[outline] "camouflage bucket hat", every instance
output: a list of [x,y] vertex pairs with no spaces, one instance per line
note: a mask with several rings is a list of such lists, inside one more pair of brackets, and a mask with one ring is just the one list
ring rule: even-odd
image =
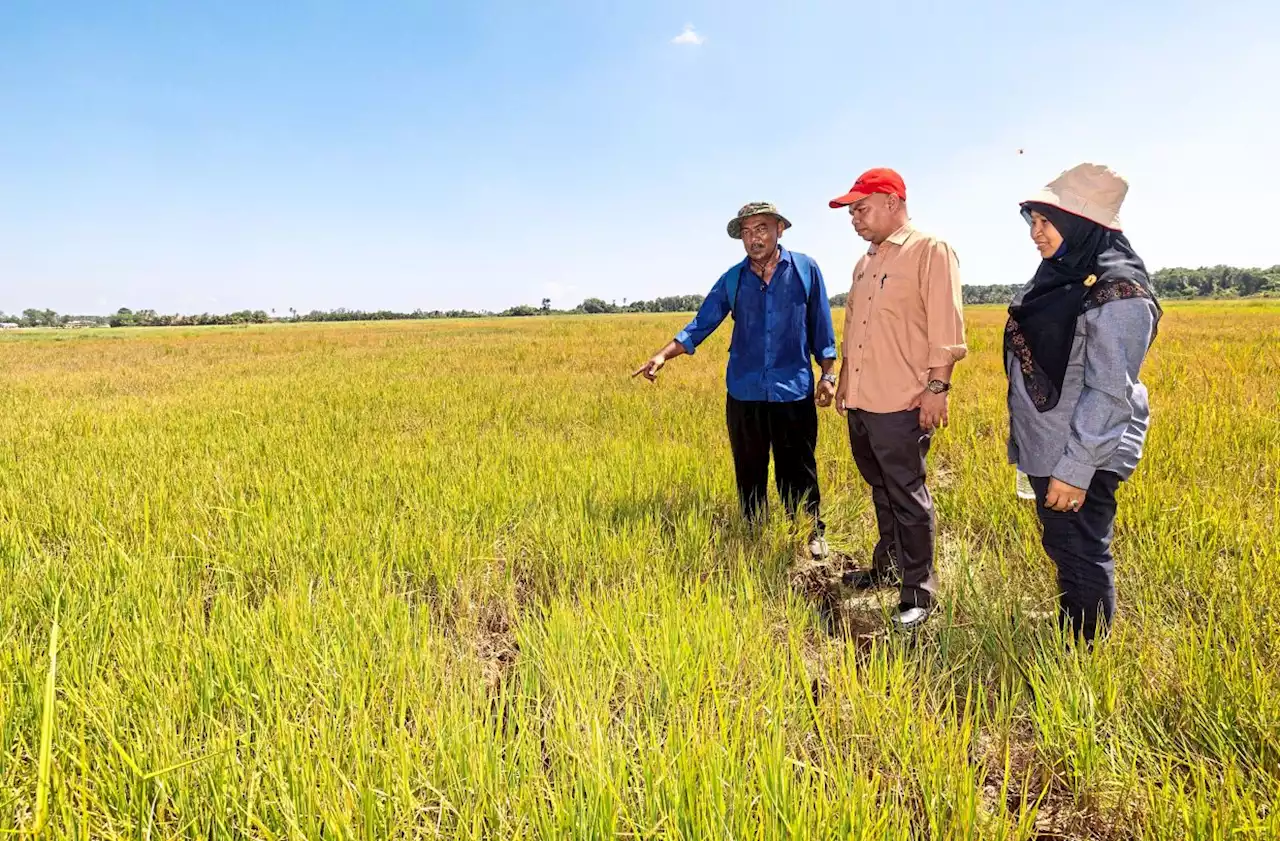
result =
[[740,209],[735,217],[728,222],[727,229],[730,238],[741,239],[741,226],[744,219],[757,215],[771,215],[782,221],[784,229],[791,227],[791,223],[781,215],[773,204],[762,202],[748,203]]

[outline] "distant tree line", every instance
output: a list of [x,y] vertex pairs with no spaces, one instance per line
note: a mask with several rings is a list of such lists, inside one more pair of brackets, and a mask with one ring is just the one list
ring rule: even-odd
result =
[[552,309],[549,299],[544,298],[539,307],[523,305],[500,311],[442,310],[417,309],[407,312],[385,310],[367,311],[342,308],[301,313],[292,309],[280,316],[260,310],[244,310],[227,314],[165,315],[149,309],[137,310],[122,308],[112,315],[63,315],[51,310],[28,309],[20,316],[10,316],[0,311],[0,323],[11,323],[23,327],[139,327],[229,325],[274,322],[329,322],[476,318],[579,314],[684,312],[696,310],[704,299],[700,294],[657,298],[651,301],[609,302],[599,298],[588,298],[573,309],[565,310]]
[[549,298],[542,299],[540,306],[520,305],[500,311],[442,310],[428,310],[416,309],[410,312],[348,310],[344,308],[327,311],[314,310],[304,314],[291,311],[290,317],[277,320],[311,322],[340,321],[366,321],[408,319],[447,319],[493,317],[518,317],[543,315],[684,312],[696,310],[704,299],[700,294],[657,298],[651,301],[609,302],[599,298],[588,298],[572,309],[553,309]]
[[[111,315],[66,315],[47,309],[25,309],[21,316],[0,313],[0,324],[15,324],[21,327],[145,327],[255,324],[275,321],[292,322],[321,322],[535,316],[561,314],[651,313],[692,312],[701,305],[704,295],[664,296],[650,301],[610,302],[593,297],[568,310],[552,309],[550,299],[543,298],[540,306],[522,305],[501,311],[439,310],[416,309],[411,312],[349,310],[344,308],[300,313],[292,309],[280,316],[260,310],[243,310],[226,314],[166,315],[147,309],[134,311],[123,307]],[[1280,296],[1280,264],[1267,269],[1220,266],[1196,268],[1167,268],[1154,272],[1152,279],[1158,296],[1164,299],[1231,298],[1258,296]],[[964,304],[1007,304],[1022,284],[1001,285],[965,285],[962,291]],[[848,295],[841,293],[830,297],[831,306],[844,306]]]
[[984,286],[962,286],[962,297],[965,305],[995,304],[1007,306],[1012,300],[1017,291],[1021,288],[1022,284],[995,284]]
[[107,325],[113,327],[195,326],[228,325],[258,323],[266,323],[272,319],[266,312],[259,310],[244,310],[225,314],[169,315],[160,314],[148,309],[133,311],[123,308],[107,318]]
[[1241,268],[1220,265],[1198,269],[1168,268],[1155,271],[1152,278],[1158,296],[1167,298],[1228,297],[1271,296],[1280,294],[1280,264],[1267,269]]
[[52,310],[26,309],[21,316],[8,315],[0,311],[0,324],[16,324],[21,327],[47,327],[68,328],[91,327],[139,327],[226,325],[270,322],[274,318],[261,310],[246,310],[224,314],[164,315],[148,309],[134,311],[124,308],[111,315],[79,315],[59,314]]

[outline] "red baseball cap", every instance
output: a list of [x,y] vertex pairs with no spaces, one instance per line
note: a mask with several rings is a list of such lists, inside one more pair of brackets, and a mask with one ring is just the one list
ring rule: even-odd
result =
[[902,178],[894,169],[884,168],[874,168],[865,172],[857,179],[849,192],[829,202],[831,208],[844,207],[876,193],[894,194],[904,201],[906,200],[906,187]]

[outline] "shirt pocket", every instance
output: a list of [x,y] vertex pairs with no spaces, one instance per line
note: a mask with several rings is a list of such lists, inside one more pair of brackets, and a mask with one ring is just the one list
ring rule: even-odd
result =
[[876,305],[877,315],[907,324],[915,324],[922,320],[924,309],[918,277],[901,271],[901,270],[882,271],[873,279],[869,277],[868,282],[873,280],[878,285]]

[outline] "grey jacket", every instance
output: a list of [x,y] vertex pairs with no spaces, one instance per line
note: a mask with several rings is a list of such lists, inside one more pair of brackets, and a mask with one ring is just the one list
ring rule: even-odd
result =
[[[1039,413],[1027,393],[1020,369],[1012,354],[1006,354],[1010,424],[1008,460],[1030,476],[1056,478],[1074,487],[1088,489],[1097,470],[1112,471],[1127,480],[1140,460],[1149,424],[1148,390],[1139,379],[1140,369],[1154,336],[1156,305],[1145,297],[1115,301],[1085,312],[1077,321],[1075,337],[1058,404],[1050,411]],[[1020,303],[1026,288],[1015,297],[1014,304]]]

